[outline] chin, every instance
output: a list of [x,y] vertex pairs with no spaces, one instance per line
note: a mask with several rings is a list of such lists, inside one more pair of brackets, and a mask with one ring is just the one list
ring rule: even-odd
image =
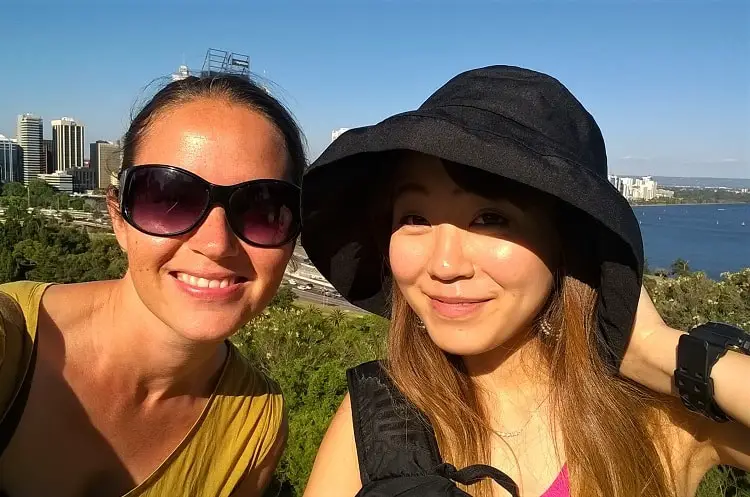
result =
[[201,314],[192,316],[186,315],[177,317],[170,325],[179,335],[188,340],[196,343],[203,342],[209,343],[222,341],[230,337],[237,332],[246,321],[239,316],[227,316],[226,313],[216,313],[216,315],[210,315],[214,313],[199,313]]
[[449,354],[461,356],[474,356],[484,354],[493,350],[503,343],[503,340],[499,340],[495,337],[481,337],[480,332],[474,332],[464,329],[457,332],[455,328],[451,330],[437,330],[429,332],[431,338],[438,348]]

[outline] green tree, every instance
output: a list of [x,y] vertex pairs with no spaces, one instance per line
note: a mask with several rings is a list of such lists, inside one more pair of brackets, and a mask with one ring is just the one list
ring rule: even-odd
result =
[[346,320],[346,314],[340,309],[335,309],[330,313],[329,318],[334,328],[338,329],[345,324]]
[[9,251],[3,247],[0,247],[0,284],[12,281],[13,277],[17,270],[16,262],[11,251]]
[[58,249],[62,254],[80,254],[85,252],[89,249],[91,242],[90,238],[84,230],[79,228],[73,228],[65,226],[60,226],[51,236],[50,243]]
[[287,285],[282,285],[279,289],[269,305],[272,307],[282,309],[289,309],[293,306],[296,296],[291,288]]
[[2,225],[2,229],[0,239],[0,246],[4,247],[7,251],[12,251],[16,243],[20,242],[23,238],[22,233],[23,228],[17,217],[7,216],[5,221]]
[[276,474],[277,485],[285,488],[293,495],[301,495],[323,435],[332,416],[346,392],[346,369],[364,361],[380,356],[386,325],[385,320],[372,316],[352,316],[343,313],[327,314],[314,307],[301,308],[293,306],[285,308],[270,307],[232,338],[240,349],[267,372],[281,386],[289,410],[290,430],[288,445]]
[[42,228],[45,221],[40,217],[32,216],[26,220],[23,224],[22,229],[22,239],[26,240],[29,239],[39,239]]
[[674,276],[685,276],[691,273],[691,270],[688,261],[681,258],[677,258],[672,264],[670,268],[670,273]]
[[56,194],[53,198],[52,207],[59,210],[68,209],[70,202],[70,196],[63,194]]
[[31,206],[36,207],[42,207],[44,208],[53,207],[53,201],[58,195],[57,191],[49,184],[42,180],[36,179],[30,181],[28,186],[30,199],[31,199]]
[[10,198],[5,208],[5,218],[18,220],[23,218],[26,214],[26,206],[21,207],[15,198]]
[[3,185],[2,190],[2,195],[8,197],[26,197],[26,187],[22,183],[18,182],[11,182]]
[[84,200],[80,198],[74,198],[69,200],[69,208],[74,210],[78,210],[79,211],[84,210]]

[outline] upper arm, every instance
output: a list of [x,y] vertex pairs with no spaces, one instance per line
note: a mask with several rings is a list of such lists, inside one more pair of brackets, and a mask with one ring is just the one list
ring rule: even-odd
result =
[[744,426],[736,422],[718,423],[686,410],[678,400],[668,410],[668,415],[671,426],[667,433],[672,458],[677,474],[687,479],[688,488],[696,488],[708,470],[720,464],[728,465],[750,470],[750,439]]
[[360,476],[354,433],[350,398],[348,393],[332,420],[320,446],[307,486],[304,493],[304,497],[351,497],[357,493],[362,486]]
[[712,428],[711,441],[720,463],[737,467],[750,472],[750,430],[746,427],[736,422],[729,422],[720,424],[714,423],[716,426]]
[[731,422],[717,423],[699,415],[702,425],[702,431],[714,450],[719,463],[738,467],[750,471],[750,393],[746,387],[747,380],[750,376],[750,356],[743,355],[736,352],[729,351],[714,367],[711,375],[714,383],[714,397],[721,408],[736,420]]
[[285,448],[288,435],[288,421],[285,413],[284,414],[273,443],[268,452],[259,465],[252,468],[237,486],[232,493],[232,497],[260,497],[270,482],[273,475]]

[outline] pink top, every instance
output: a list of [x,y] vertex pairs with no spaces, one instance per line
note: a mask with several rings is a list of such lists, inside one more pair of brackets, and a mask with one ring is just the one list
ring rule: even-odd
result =
[[554,482],[551,485],[540,497],[570,497],[570,491],[567,465],[564,465]]

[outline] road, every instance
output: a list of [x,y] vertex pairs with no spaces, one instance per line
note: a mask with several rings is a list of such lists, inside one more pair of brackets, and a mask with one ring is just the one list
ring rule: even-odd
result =
[[297,288],[291,288],[301,301],[317,304],[331,306],[362,313],[366,313],[367,312],[352,305],[343,299],[336,299],[331,297],[327,297],[318,293],[301,290]]

